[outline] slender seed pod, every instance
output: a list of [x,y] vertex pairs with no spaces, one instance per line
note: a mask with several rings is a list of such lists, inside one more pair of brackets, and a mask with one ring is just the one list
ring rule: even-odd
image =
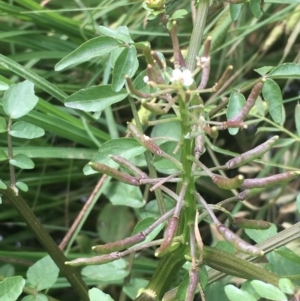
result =
[[214,87],[213,87],[215,91],[218,91],[225,83],[231,73],[233,69],[233,66],[231,65],[229,66],[228,66],[219,80],[215,85]]
[[268,222],[263,220],[251,220],[240,217],[236,217],[232,223],[240,228],[250,229],[265,230],[269,229],[271,227],[271,223]]
[[254,105],[257,98],[260,94],[262,90],[263,84],[265,81],[265,79],[262,79],[262,80],[256,83],[252,89],[244,106],[240,112],[228,121],[242,121],[247,115],[250,111],[251,109]]
[[157,144],[155,144],[151,138],[139,132],[135,125],[132,123],[128,122],[127,125],[128,125],[128,129],[134,138],[143,146],[152,153],[158,156],[160,156],[164,153],[163,152],[159,147]]
[[168,224],[167,228],[165,232],[165,236],[164,240],[159,248],[156,250],[155,255],[156,257],[160,257],[164,255],[168,252],[171,245],[174,237],[175,237],[177,231],[179,218],[178,216],[174,215],[170,220]]
[[247,126],[243,123],[245,122],[239,121],[225,121],[227,122],[223,122],[222,125],[216,127],[219,129],[223,129],[222,130],[230,128],[244,128]]
[[264,252],[258,248],[254,246],[251,245],[243,240],[238,236],[228,229],[225,225],[221,224],[218,224],[217,227],[218,232],[222,235],[225,240],[233,244],[237,250],[243,252],[243,253],[252,255],[257,256],[263,256]]
[[113,252],[113,253],[105,255],[90,257],[92,258],[80,258],[70,261],[65,262],[66,265],[74,266],[89,265],[98,265],[108,263],[121,258],[119,252]]
[[130,237],[125,238],[125,239],[103,245],[99,245],[95,246],[92,247],[92,250],[99,254],[105,254],[116,251],[120,251],[121,250],[132,246],[136,244],[145,240],[146,236],[143,232],[140,232]]
[[237,175],[236,177],[232,178],[227,178],[215,175],[212,176],[212,181],[219,187],[223,189],[227,189],[227,190],[239,188],[243,184],[244,180],[244,176],[242,175]]
[[254,160],[255,159],[260,157],[269,150],[270,150],[276,141],[278,140],[279,136],[273,136],[273,137],[256,147],[246,152],[241,154],[225,163],[228,169],[232,169],[238,167]]
[[291,172],[287,172],[263,178],[247,179],[245,179],[243,184],[242,184],[241,188],[245,189],[254,188],[267,188],[276,185],[284,184],[284,183],[292,181],[294,179],[299,176],[300,172],[300,171],[289,171]]
[[140,184],[139,179],[129,175],[121,172],[104,164],[96,162],[89,162],[89,164],[92,168],[93,170],[98,171],[102,173],[110,176],[124,183],[129,184],[135,186],[140,186]]
[[161,60],[161,59],[157,53],[156,51],[151,51],[151,54],[159,68],[163,70],[165,70],[166,66],[165,62]]
[[215,126],[210,127],[208,126],[204,126],[203,129],[211,138],[216,139],[218,136],[218,128]]
[[198,276],[198,272],[196,268],[191,268],[189,272],[189,285],[187,289],[185,301],[193,301],[194,299],[195,292],[199,281]]
[[134,174],[139,178],[144,179],[148,178],[148,175],[141,170],[135,166],[130,162],[124,158],[117,155],[110,155],[109,157],[114,161],[127,169]]
[[246,200],[253,196],[258,194],[265,190],[264,188],[255,188],[253,189],[247,189],[243,191],[238,194],[238,198],[241,200]]
[[199,156],[203,154],[204,150],[204,145],[205,141],[204,139],[204,135],[201,134],[199,135],[195,138],[195,143],[194,152],[195,156],[199,158]]
[[151,98],[151,94],[149,93],[144,93],[134,87],[133,83],[129,76],[127,76],[129,75],[125,76],[126,81],[128,89],[129,89],[130,93],[140,98],[147,99],[147,98]]
[[156,104],[150,103],[145,100],[142,100],[141,102],[142,106],[151,112],[156,114],[159,115],[165,114],[165,112],[161,107]]

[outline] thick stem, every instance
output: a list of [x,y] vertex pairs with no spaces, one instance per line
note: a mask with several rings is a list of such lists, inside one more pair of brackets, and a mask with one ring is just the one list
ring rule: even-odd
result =
[[203,34],[207,16],[210,0],[199,0],[198,4],[197,15],[192,34],[190,42],[186,59],[187,68],[192,71],[195,69],[196,63],[196,57],[198,56],[201,45]]

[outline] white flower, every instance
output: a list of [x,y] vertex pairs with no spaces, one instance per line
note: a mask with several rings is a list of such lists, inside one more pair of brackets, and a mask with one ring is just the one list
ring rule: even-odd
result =
[[190,87],[188,86],[192,85],[193,81],[192,73],[187,69],[183,71],[179,70],[180,69],[176,69],[172,71],[172,76],[170,79],[170,80],[172,83],[175,82],[181,83],[185,86]]
[[149,78],[148,76],[144,76],[143,79],[143,80],[146,84],[147,82],[148,84]]

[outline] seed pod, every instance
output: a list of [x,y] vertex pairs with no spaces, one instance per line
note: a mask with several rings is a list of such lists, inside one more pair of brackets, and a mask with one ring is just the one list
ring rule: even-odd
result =
[[157,144],[155,144],[151,138],[139,132],[135,125],[133,123],[127,122],[128,128],[133,137],[143,146],[148,150],[154,154],[158,156],[161,156],[163,152],[159,147]]
[[124,158],[117,155],[110,155],[109,157],[114,161],[119,164],[123,167],[124,167],[133,173],[139,178],[143,179],[148,178],[147,174],[145,173],[135,166],[130,162]]
[[120,257],[119,252],[115,252],[113,253],[105,255],[97,256],[96,256],[89,258],[80,258],[70,261],[65,262],[66,265],[74,266],[89,265],[98,265],[108,263],[118,259],[120,259]]
[[203,129],[211,138],[216,139],[218,136],[218,128],[215,126],[210,127],[208,126],[204,126]]
[[130,93],[140,98],[147,99],[147,98],[151,98],[151,94],[149,93],[144,93],[134,87],[133,83],[130,77],[128,76],[129,75],[125,76],[126,81],[128,89],[129,89]]
[[129,184],[135,186],[140,186],[139,179],[119,171],[104,164],[96,162],[89,162],[89,164],[92,168],[93,170],[98,171],[101,173],[108,175],[124,183]]
[[251,220],[240,217],[236,217],[232,223],[240,228],[250,229],[265,230],[270,228],[271,227],[271,223],[261,220]]
[[232,178],[227,178],[215,175],[213,175],[212,178],[213,182],[219,187],[223,189],[227,189],[227,190],[239,188],[243,183],[244,181],[244,176],[242,175],[237,175],[236,177]]
[[255,188],[253,189],[247,189],[243,191],[238,194],[238,198],[241,200],[246,200],[253,196],[258,194],[265,190],[264,188]]
[[201,134],[199,135],[195,138],[195,144],[194,151],[195,157],[196,155],[199,159],[199,157],[204,151],[204,145],[205,141],[204,139],[204,135]]
[[101,254],[105,254],[116,251],[120,251],[121,250],[132,246],[140,242],[144,241],[146,237],[144,233],[143,232],[139,232],[133,236],[125,238],[125,239],[110,243],[104,244],[106,245],[101,245],[93,246],[92,249],[94,251],[97,253]]
[[270,150],[279,137],[280,136],[275,136],[258,146],[246,152],[241,154],[225,163],[228,169],[232,169],[238,167],[254,160],[255,159],[260,157],[269,150]]
[[198,273],[197,269],[193,268],[191,268],[189,274],[189,285],[187,289],[185,301],[193,301],[194,299],[195,292],[199,281],[198,277]]
[[260,80],[262,81],[256,83],[252,89],[244,106],[240,112],[228,121],[242,121],[247,115],[250,111],[251,109],[254,105],[257,98],[260,94],[262,90],[263,84],[265,81],[265,79]]
[[213,87],[215,91],[218,91],[225,83],[231,73],[233,69],[233,66],[231,65],[229,66],[228,66],[219,80],[215,85],[214,87]]
[[164,240],[159,248],[156,250],[155,255],[156,257],[160,257],[164,255],[168,252],[174,238],[176,234],[178,226],[178,222],[179,218],[178,216],[174,215],[170,220],[168,224],[167,228],[165,232],[165,236]]
[[244,189],[255,188],[267,188],[275,185],[279,185],[293,180],[294,179],[299,176],[300,172],[300,171],[289,171],[291,172],[287,172],[263,178],[247,179],[245,179],[243,185],[240,187]]
[[237,250],[243,252],[243,253],[252,255],[257,256],[263,256],[264,252],[256,247],[249,244],[243,240],[231,231],[224,225],[220,223],[217,227],[218,232],[222,235],[225,240],[233,244]]
[[142,100],[141,102],[142,106],[148,110],[149,111],[155,114],[160,115],[165,114],[165,111],[158,105],[154,103],[147,102],[146,100]]

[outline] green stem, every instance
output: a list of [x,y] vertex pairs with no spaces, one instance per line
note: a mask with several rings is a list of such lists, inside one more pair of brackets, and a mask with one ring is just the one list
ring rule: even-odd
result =
[[25,201],[21,196],[17,196],[12,188],[5,189],[7,190],[0,189],[0,193],[7,197],[14,206],[25,221],[29,227],[33,232],[44,248],[49,254],[77,293],[80,298],[85,301],[89,301],[88,293],[87,292],[88,288],[82,279],[79,271],[72,267],[65,265],[66,258],[62,251],[58,247],[57,245],[49,234],[43,227],[39,220],[38,220]]
[[192,33],[191,39],[189,45],[187,56],[186,58],[187,68],[192,71],[195,69],[196,63],[196,56],[198,56],[201,45],[203,34],[207,16],[210,0],[199,0],[198,5],[196,18]]
[[[12,139],[10,135],[10,131],[12,123],[12,119],[10,118],[9,117],[7,128],[7,140],[8,154],[8,158],[9,160],[13,159],[13,154]],[[10,174],[10,186],[16,189],[15,184],[16,186],[16,179],[14,166],[11,164],[9,164]]]

